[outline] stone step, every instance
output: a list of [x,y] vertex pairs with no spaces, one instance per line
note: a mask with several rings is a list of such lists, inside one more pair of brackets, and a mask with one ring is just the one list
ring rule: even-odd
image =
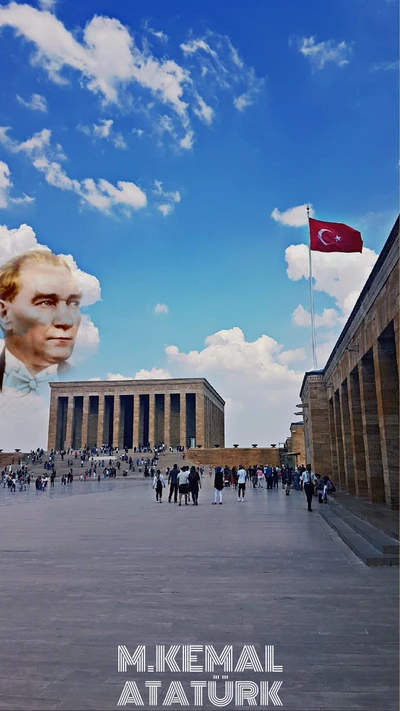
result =
[[329,507],[321,506],[319,510],[322,516],[356,555],[361,560],[369,567],[378,566],[390,566],[399,564],[398,556],[382,553],[359,533],[358,533],[340,517]]
[[334,513],[341,518],[354,530],[361,535],[383,554],[391,554],[399,556],[399,542],[393,538],[387,535],[339,504],[329,502]]

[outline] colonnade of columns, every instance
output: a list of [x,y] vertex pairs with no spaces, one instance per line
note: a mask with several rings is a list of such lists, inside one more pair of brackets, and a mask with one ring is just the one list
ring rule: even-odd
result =
[[372,502],[385,503],[393,508],[398,508],[399,502],[399,395],[398,356],[393,328],[391,323],[332,395],[329,404],[333,476],[348,493],[368,498]]
[[148,393],[129,395],[101,395],[61,396],[57,398],[56,414],[54,425],[50,424],[49,447],[60,449],[71,445],[75,448],[107,444],[117,447],[136,447],[148,444],[152,447],[163,443],[169,446],[189,446],[194,438],[196,444],[204,445],[204,398],[203,394],[174,392],[164,394]]

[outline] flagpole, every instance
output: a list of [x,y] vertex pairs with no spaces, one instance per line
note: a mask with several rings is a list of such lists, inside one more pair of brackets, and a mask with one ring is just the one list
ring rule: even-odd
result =
[[309,276],[310,298],[311,331],[312,341],[313,369],[317,370],[316,340],[315,333],[315,319],[314,306],[313,283],[312,268],[311,245],[311,240],[310,225],[309,221],[310,217],[310,207],[311,206],[307,205],[307,217],[309,232]]

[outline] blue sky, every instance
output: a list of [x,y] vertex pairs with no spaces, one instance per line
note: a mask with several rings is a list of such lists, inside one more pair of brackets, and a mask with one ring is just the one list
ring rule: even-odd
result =
[[[2,132],[0,136],[0,201],[1,208],[0,260],[37,243],[74,258],[89,293],[75,377],[103,379],[114,376],[206,376],[227,401],[227,444],[282,441],[287,435],[303,372],[311,365],[306,249],[305,203],[310,202],[317,218],[348,223],[362,232],[365,248],[363,255],[315,255],[315,307],[320,319],[317,336],[322,367],[394,223],[398,202],[398,39],[397,4],[388,0],[338,0],[328,3],[310,0],[235,2],[88,1],[84,3],[44,0],[37,4],[0,7],[0,91]],[[168,307],[155,314],[157,303]]]

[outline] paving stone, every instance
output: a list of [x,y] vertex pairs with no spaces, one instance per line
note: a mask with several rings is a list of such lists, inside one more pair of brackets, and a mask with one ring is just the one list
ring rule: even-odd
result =
[[[316,512],[310,517],[301,491],[286,497],[283,491],[247,491],[245,504],[237,504],[235,492],[225,490],[223,507],[211,507],[211,484],[206,480],[199,507],[156,506],[149,482],[116,480],[97,487],[97,482],[74,483],[68,491],[36,496],[35,492],[18,492],[4,501],[0,488],[0,619],[2,683],[0,687],[0,709],[85,711],[115,709],[125,681],[136,677],[133,669],[125,675],[117,671],[117,644],[125,644],[132,652],[138,644],[147,644],[148,655],[154,654],[155,644],[213,644],[218,652],[227,644],[235,644],[235,660],[244,644],[254,644],[261,655],[265,644],[275,645],[275,663],[284,665],[282,697],[284,711],[350,711],[397,708],[398,620],[398,572],[394,568],[369,569],[358,561]],[[162,691],[176,676],[162,675]],[[177,676],[189,685],[191,676],[183,673]],[[251,673],[239,678],[258,678]],[[205,700],[204,707],[216,709]]]

